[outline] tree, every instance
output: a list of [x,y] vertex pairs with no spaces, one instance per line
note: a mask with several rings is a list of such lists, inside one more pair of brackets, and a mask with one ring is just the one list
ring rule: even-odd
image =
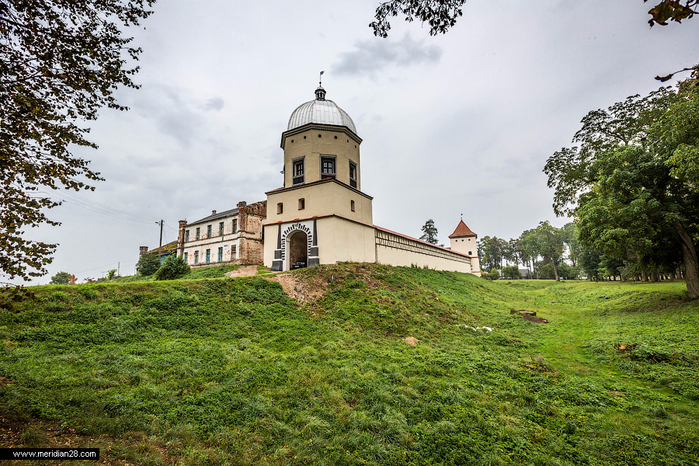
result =
[[[388,17],[395,17],[400,14],[405,17],[405,21],[410,22],[417,20],[430,26],[429,35],[443,34],[456,24],[458,18],[463,15],[462,7],[467,0],[391,0],[380,3],[375,12],[375,20],[369,24],[375,36],[386,38],[391,27]],[[683,20],[692,18],[699,8],[699,0],[686,0],[683,6],[679,0],[661,0],[647,12],[651,17],[649,23],[651,27],[655,24],[667,25],[670,20],[679,23]]]
[[486,270],[498,269],[502,267],[503,251],[504,247],[507,243],[503,240],[496,237],[485,236],[478,241],[477,244],[479,260]]
[[136,269],[139,274],[143,276],[149,276],[154,274],[161,266],[159,258],[153,254],[145,254],[141,255],[137,264]]
[[191,271],[189,266],[182,257],[169,256],[155,274],[155,280],[173,280],[188,274]]
[[563,231],[552,226],[548,221],[540,222],[539,226],[535,229],[538,254],[544,258],[546,262],[552,266],[556,280],[560,280],[558,265],[563,253],[564,248],[563,237]]
[[577,227],[575,223],[571,222],[566,224],[562,228],[563,240],[568,250],[568,258],[571,262],[572,266],[576,268],[580,253],[579,235]]
[[54,285],[66,285],[70,283],[71,279],[71,275],[67,272],[62,271],[57,273],[52,277],[50,282],[49,283],[49,284]]
[[536,235],[534,230],[525,230],[520,236],[518,240],[518,245],[521,259],[523,264],[527,266],[530,271],[530,278],[532,278],[531,273],[534,269],[534,263],[538,256],[538,249],[536,239]]
[[580,251],[579,264],[589,280],[596,281],[600,279],[602,275],[601,267],[602,259],[601,254],[593,248],[581,246]]
[[107,273],[107,280],[111,280],[115,278],[117,275],[117,269],[110,269]]
[[423,234],[420,238],[420,240],[436,245],[438,244],[438,237],[437,239],[438,232],[437,228],[436,228],[432,219],[428,219],[425,224],[420,228]]
[[699,264],[695,244],[699,234],[699,88],[695,85],[683,85],[679,93],[663,88],[643,98],[634,96],[605,110],[591,111],[583,120],[583,126],[574,139],[580,147],[565,148],[550,157],[544,170],[549,175],[549,186],[555,188],[554,209],[559,213],[567,212],[579,217],[580,241],[612,259],[640,263],[642,267],[657,269],[661,265],[671,264],[682,253],[689,298],[699,298]]
[[123,27],[136,25],[152,13],[144,9],[156,0],[87,0],[76,2],[60,0],[0,1],[0,113],[0,184],[3,194],[0,200],[0,272],[12,278],[20,277],[26,280],[46,273],[45,266],[51,262],[56,245],[29,240],[25,236],[25,228],[44,224],[59,225],[47,217],[44,210],[61,205],[38,189],[95,189],[88,184],[103,178],[88,168],[89,161],[73,156],[70,145],[98,148],[84,137],[90,128],[78,125],[82,121],[95,120],[101,107],[123,110],[112,94],[119,86],[136,87],[131,77],[139,68],[128,68],[127,59],[137,60],[141,49],[127,46],[133,38],[122,37]]

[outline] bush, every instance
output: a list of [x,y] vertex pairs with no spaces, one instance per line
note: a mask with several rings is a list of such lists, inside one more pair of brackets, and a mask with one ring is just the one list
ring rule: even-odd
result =
[[149,276],[154,274],[160,267],[160,259],[153,254],[143,254],[139,259],[136,268],[138,273],[143,276]]
[[493,268],[488,274],[484,274],[485,278],[489,279],[490,280],[497,280],[500,278],[500,274],[498,270],[495,268]]
[[155,280],[174,280],[190,273],[190,268],[186,262],[180,257],[169,256],[165,261],[161,267],[155,273]]
[[507,266],[503,267],[502,272],[503,270],[503,277],[509,279],[518,279],[522,278],[521,273],[519,270],[518,266],[514,265],[516,266]]
[[48,284],[57,285],[66,285],[70,283],[70,281],[71,277],[69,273],[65,272],[58,272],[52,277],[50,283]]

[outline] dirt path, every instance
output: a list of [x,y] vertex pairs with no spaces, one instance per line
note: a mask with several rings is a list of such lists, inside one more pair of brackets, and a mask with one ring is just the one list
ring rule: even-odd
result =
[[251,265],[247,266],[243,266],[238,268],[237,269],[227,273],[226,274],[227,277],[237,277],[252,276],[257,274],[258,269],[258,265]]
[[270,277],[266,277],[268,280],[275,281],[281,284],[284,290],[289,297],[298,301],[301,303],[313,302],[314,301],[325,293],[325,286],[319,281],[302,281],[299,277],[292,273],[285,273],[283,274],[278,274]]

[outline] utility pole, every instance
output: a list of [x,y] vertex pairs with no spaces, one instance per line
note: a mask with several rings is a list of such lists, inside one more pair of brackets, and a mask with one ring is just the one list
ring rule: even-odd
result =
[[162,241],[163,229],[164,220],[161,219],[160,221],[156,221],[155,223],[160,225],[160,235],[159,246],[161,249],[162,245]]

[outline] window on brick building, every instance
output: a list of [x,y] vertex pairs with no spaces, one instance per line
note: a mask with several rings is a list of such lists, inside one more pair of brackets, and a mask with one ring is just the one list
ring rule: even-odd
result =
[[207,228],[207,238],[211,238],[212,234],[212,225],[208,225]]
[[185,230],[185,242],[188,242],[189,240],[190,231],[189,230]]
[[196,240],[200,239],[200,227],[197,227],[195,233],[195,238]]
[[185,263],[188,263],[188,254],[186,251],[183,255],[183,260],[184,258]]
[[222,236],[224,235],[224,222],[220,222],[219,225],[219,235]]
[[218,262],[222,262],[223,260],[223,247],[219,247],[218,250]]
[[198,264],[199,260],[199,251],[195,251],[194,254],[194,264]]
[[206,249],[206,263],[210,263],[211,257],[210,249]]
[[237,233],[238,229],[238,223],[237,219],[233,219],[232,224],[232,231],[233,233]]

